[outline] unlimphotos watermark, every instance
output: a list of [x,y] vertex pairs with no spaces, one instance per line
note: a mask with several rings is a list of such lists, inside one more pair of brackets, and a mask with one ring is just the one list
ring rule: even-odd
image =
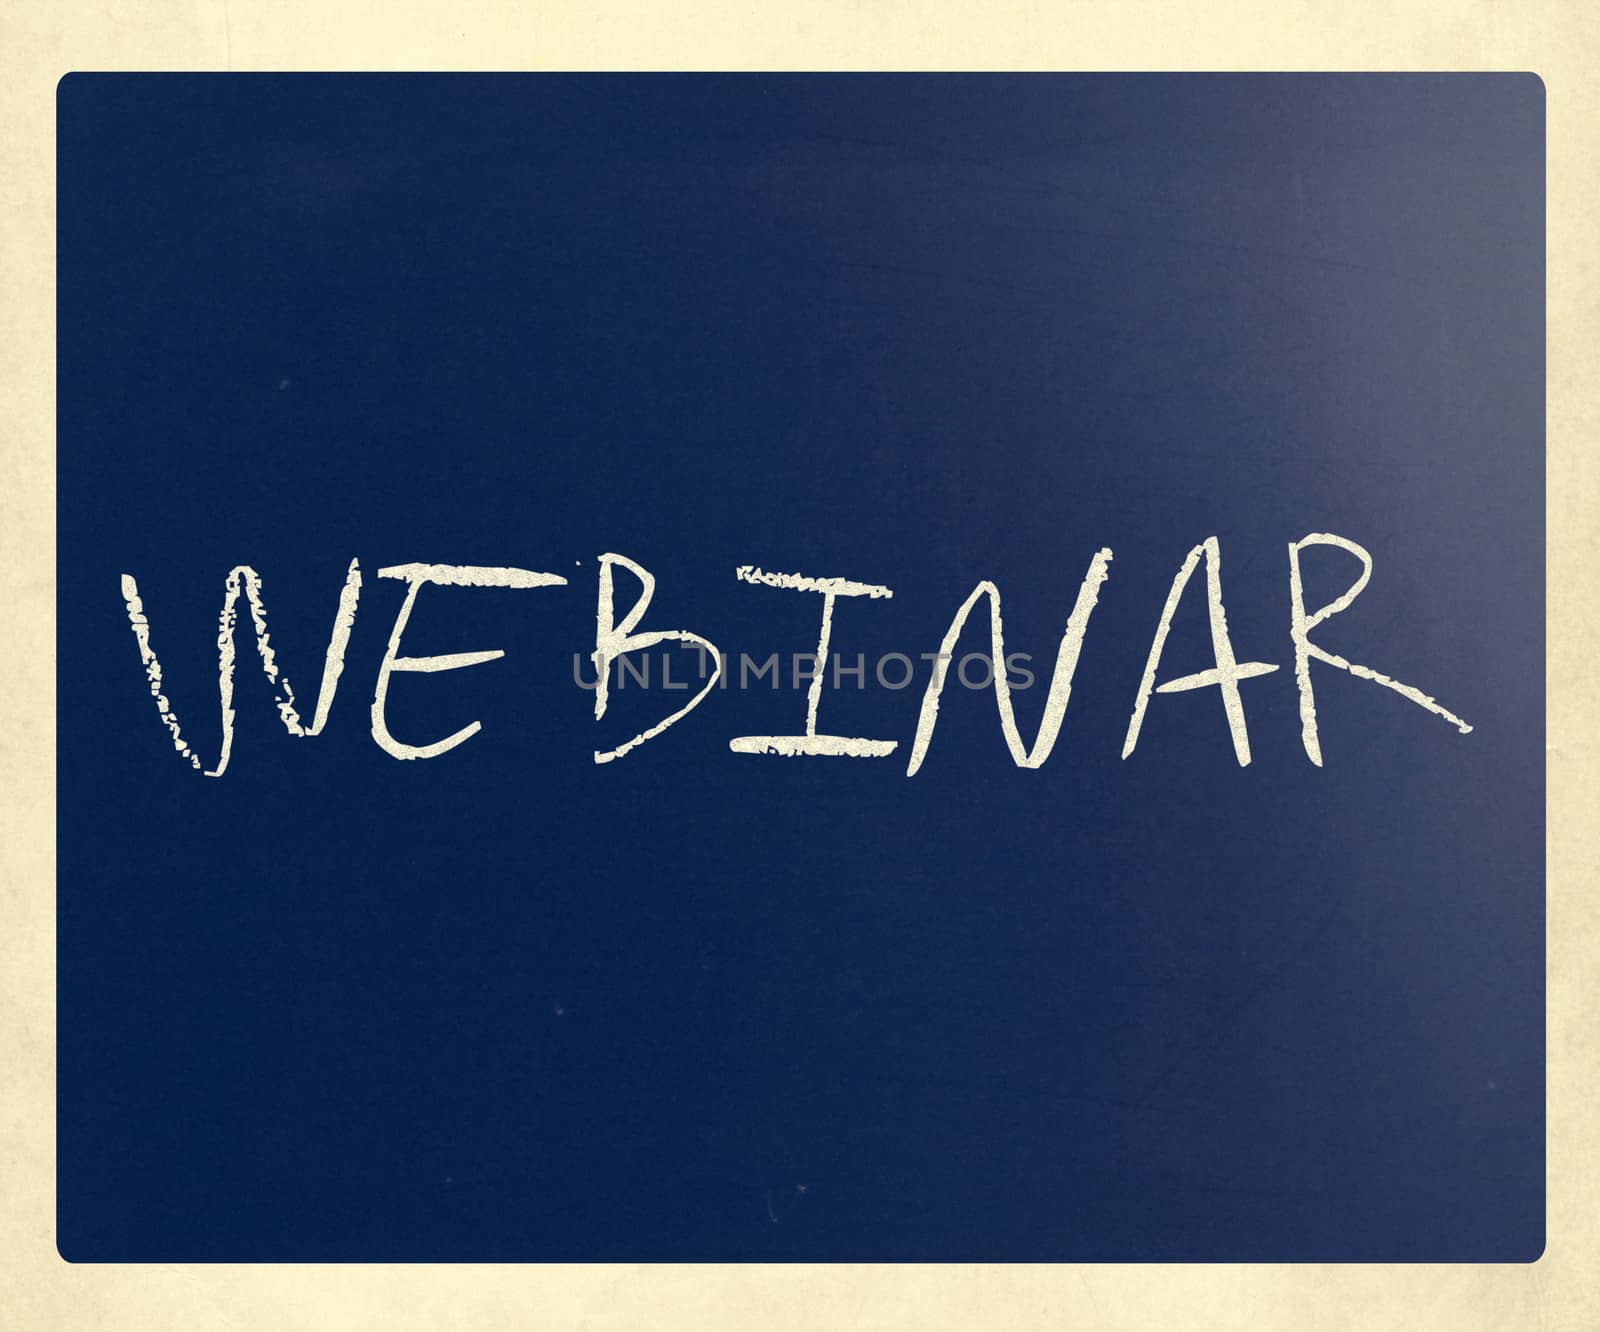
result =
[[[912,686],[919,673],[918,663],[954,662],[954,669],[946,668],[947,675],[969,690],[985,690],[994,686],[995,664],[989,653],[973,652],[957,657],[934,652],[879,654],[870,660],[861,652],[852,660],[834,652],[824,663],[817,654],[800,652],[785,654],[774,652],[761,659],[740,652],[736,663],[727,653],[718,653],[717,686],[721,690],[780,689],[786,681],[791,689],[809,687],[819,676],[835,690],[848,686],[864,690],[869,679],[882,689],[896,691]],[[634,652],[614,658],[612,688],[628,687],[684,690],[702,685],[712,675],[712,654],[695,643],[686,651]],[[1029,652],[1016,652],[1005,656],[1006,683],[1011,690],[1028,690],[1035,682]],[[592,691],[600,686],[592,654],[573,653],[572,678],[580,688]]]

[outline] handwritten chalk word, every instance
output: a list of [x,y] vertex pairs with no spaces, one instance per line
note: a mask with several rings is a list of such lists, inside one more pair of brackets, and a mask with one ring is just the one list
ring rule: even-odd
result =
[[[1242,683],[1280,670],[1276,663],[1236,660],[1222,597],[1220,542],[1213,535],[1191,549],[1171,582],[1136,693],[1120,757],[1133,756],[1152,696],[1216,687],[1239,766],[1252,763]],[[155,708],[179,757],[211,778],[224,775],[231,755],[235,720],[233,701],[238,603],[242,595],[248,604],[258,656],[286,730],[294,737],[317,736],[324,728],[338,688],[363,584],[359,560],[351,559],[337,604],[312,723],[303,725],[292,688],[272,649],[259,573],[239,565],[227,574],[217,639],[222,739],[216,764],[208,769],[184,737],[169,699],[137,582],[131,574],[121,575],[122,596]],[[1317,767],[1323,763],[1310,664],[1316,661],[1384,687],[1468,734],[1473,728],[1422,691],[1311,641],[1311,634],[1352,604],[1372,578],[1373,558],[1360,544],[1331,533],[1313,533],[1289,544],[1290,631],[1304,751]],[[593,660],[596,721],[606,714],[612,668],[661,643],[687,643],[716,665],[687,703],[619,745],[592,753],[597,765],[623,758],[696,710],[722,678],[725,657],[707,638],[686,629],[639,629],[656,593],[654,575],[623,554],[600,555]],[[405,582],[406,592],[379,668],[370,710],[372,738],[382,751],[400,760],[434,759],[461,746],[482,728],[478,720],[431,743],[412,744],[395,738],[385,718],[389,685],[395,672],[444,673],[500,659],[504,651],[492,649],[419,657],[401,655],[401,642],[423,587],[544,589],[568,585],[562,576],[512,567],[411,563],[380,568],[377,577]],[[1016,767],[1037,769],[1049,758],[1065,718],[1074,677],[1095,607],[1108,578],[1113,552],[1103,547],[1091,559],[1062,633],[1039,727],[1026,745],[1015,720],[1007,669],[989,671],[1004,739]],[[984,579],[956,610],[932,662],[905,771],[911,777],[924,765],[936,729],[949,663],[979,600],[989,603],[990,662],[1006,662],[1000,589]],[[825,671],[810,671],[804,730],[796,734],[735,736],[728,744],[734,753],[791,757],[887,758],[898,749],[898,741],[826,733],[818,730]],[[1174,613],[1203,561],[1213,662],[1209,669],[1156,683]],[[740,566],[734,577],[756,587],[822,596],[815,664],[828,660],[838,598],[890,599],[894,591],[879,584]],[[1305,607],[1301,572],[1302,554],[1317,546],[1353,554],[1363,568],[1342,595],[1312,612]],[[619,568],[636,580],[639,589],[627,611],[618,618],[616,572]]]

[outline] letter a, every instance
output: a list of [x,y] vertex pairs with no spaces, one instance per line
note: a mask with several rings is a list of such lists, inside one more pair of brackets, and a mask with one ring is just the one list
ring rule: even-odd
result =
[[[1238,681],[1278,671],[1277,664],[1236,661],[1228,631],[1221,595],[1220,570],[1220,544],[1214,535],[1191,550],[1171,586],[1149,654],[1122,751],[1122,759],[1129,758],[1136,746],[1152,688],[1163,694],[1181,692],[1214,685],[1220,688],[1238,764],[1247,767],[1251,759],[1245,716]],[[1171,622],[1184,590],[1202,554],[1206,559],[1208,609],[1215,667],[1155,686],[1154,682]]]

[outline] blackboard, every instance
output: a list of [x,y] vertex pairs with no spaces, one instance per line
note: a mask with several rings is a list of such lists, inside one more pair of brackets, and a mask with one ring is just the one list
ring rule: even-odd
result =
[[[1531,75],[1433,76],[68,76],[58,104],[58,1247],[69,1260],[960,1260],[1529,1261],[1544,1247],[1543,89]],[[684,633],[607,660],[604,716],[594,688],[604,585],[618,634]],[[1001,604],[1011,729],[981,661]],[[1071,696],[1041,732],[1064,640]],[[806,677],[827,605],[830,640],[820,686]],[[1253,668],[1217,684],[1222,655]]]

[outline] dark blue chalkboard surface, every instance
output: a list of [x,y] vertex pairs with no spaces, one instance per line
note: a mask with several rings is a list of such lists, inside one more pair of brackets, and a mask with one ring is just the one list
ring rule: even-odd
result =
[[[1533,1260],[1544,1232],[1543,743],[1543,88],[1533,76],[80,76],[59,87],[59,1250],[70,1260]],[[1003,604],[1013,745],[985,671],[995,601]],[[594,654],[608,617],[618,638],[598,719]],[[935,660],[958,609],[976,594],[952,661]],[[820,685],[807,679],[825,609],[831,635]],[[1071,704],[1050,690],[1064,636]]]

